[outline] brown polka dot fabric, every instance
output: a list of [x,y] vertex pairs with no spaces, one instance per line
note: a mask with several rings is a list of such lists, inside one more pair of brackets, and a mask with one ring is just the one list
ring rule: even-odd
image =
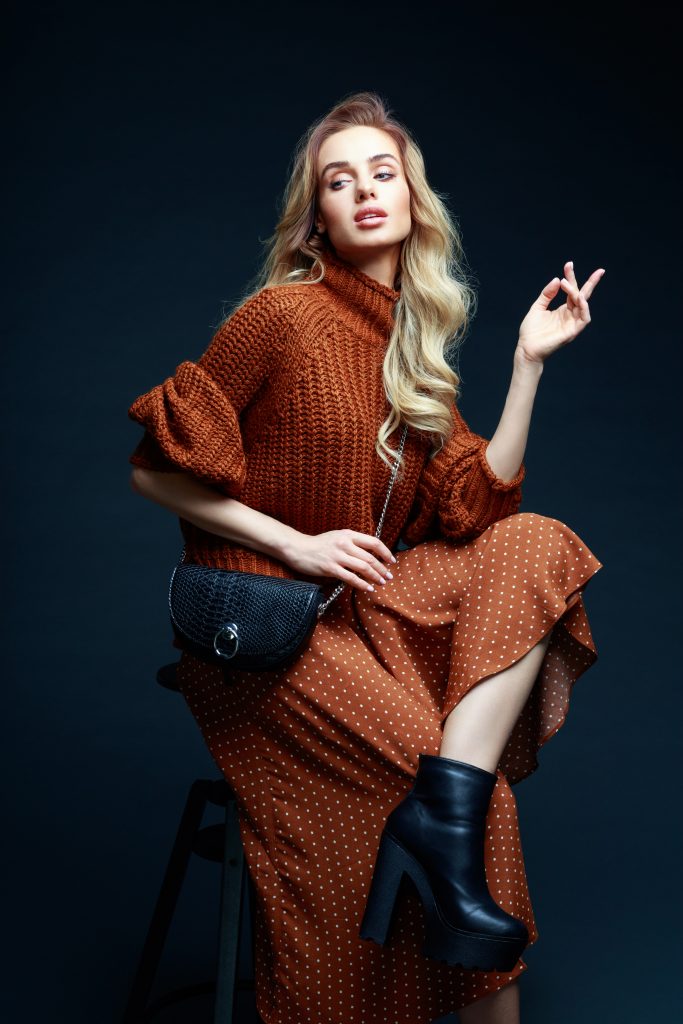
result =
[[412,787],[420,752],[438,755],[444,718],[475,684],[515,663],[552,629],[550,643],[532,691],[503,752],[488,813],[485,858],[488,885],[497,904],[526,923],[532,944],[538,936],[526,878],[513,785],[537,769],[537,751],[564,723],[574,682],[598,658],[583,602],[584,587],[602,565],[567,524],[534,512],[508,515],[466,543],[437,538],[396,553],[395,578],[372,593],[346,588],[321,618],[304,653],[287,669],[253,674],[206,665],[184,652],[178,669],[181,690],[218,767],[235,791],[246,858],[256,891],[255,971],[257,1008],[265,1024],[427,1024],[508,984],[528,968],[522,957],[510,973],[470,971],[421,956],[424,928],[421,903],[412,887],[403,888],[390,943],[385,948],[358,936],[385,817]]

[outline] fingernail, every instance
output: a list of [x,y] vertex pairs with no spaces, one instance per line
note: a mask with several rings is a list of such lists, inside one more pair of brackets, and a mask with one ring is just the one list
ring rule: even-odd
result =
[[369,585],[367,589],[370,591],[374,591],[374,586],[370,585]]
[[388,569],[386,572],[386,577],[390,579],[393,579],[393,575]]
[[569,261],[568,264],[570,267],[571,268],[573,269],[573,261]]
[[397,562],[397,558],[392,555],[392,562],[395,563]]

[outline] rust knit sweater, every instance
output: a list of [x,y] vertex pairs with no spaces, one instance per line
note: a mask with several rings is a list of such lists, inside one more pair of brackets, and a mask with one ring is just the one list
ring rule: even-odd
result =
[[[326,273],[321,283],[266,287],[242,304],[218,330],[198,362],[181,362],[174,375],[134,400],[128,412],[146,431],[128,461],[138,466],[163,471],[185,471],[222,492],[309,535],[348,527],[374,536],[386,495],[391,470],[375,453],[375,437],[390,408],[383,386],[382,365],[399,291],[383,285],[331,252],[325,259]],[[431,439],[410,428],[404,446],[404,478],[396,477],[380,537],[392,550],[400,539],[410,545],[440,535],[456,541],[477,536],[493,523],[519,510],[525,465],[510,482],[496,476],[484,456],[488,441],[470,431],[454,404],[455,429],[445,446],[429,461]],[[288,577],[297,576],[285,563],[207,532],[181,519],[188,560],[218,567]],[[391,442],[396,449],[401,432],[393,432]]]

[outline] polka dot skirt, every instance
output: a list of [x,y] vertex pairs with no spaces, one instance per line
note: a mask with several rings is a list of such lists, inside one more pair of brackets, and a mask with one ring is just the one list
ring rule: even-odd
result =
[[397,553],[393,579],[369,592],[347,587],[322,616],[304,652],[288,668],[252,674],[205,664],[183,652],[178,672],[179,686],[218,767],[235,792],[246,859],[256,892],[255,959],[257,1009],[266,1024],[428,1024],[508,984],[528,967],[521,958],[510,973],[472,971],[421,956],[424,928],[421,903],[413,887],[403,886],[389,945],[383,948],[358,936],[385,818],[412,787],[420,752],[438,755],[444,719],[476,683],[514,664],[552,629],[549,646],[530,695],[503,750],[487,817],[485,858],[488,886],[497,904],[526,923],[531,944],[539,938],[528,892],[513,785],[537,769],[537,751],[563,725],[574,681],[598,659],[583,603],[583,589],[602,565],[571,528],[558,520],[528,512],[507,516],[467,543],[433,539]]

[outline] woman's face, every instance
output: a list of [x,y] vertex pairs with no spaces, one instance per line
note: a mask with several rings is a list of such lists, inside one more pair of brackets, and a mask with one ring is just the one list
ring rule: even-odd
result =
[[[353,263],[384,254],[399,256],[401,244],[411,230],[410,193],[397,144],[387,132],[370,126],[354,126],[339,131],[325,140],[319,151],[317,171],[318,177],[317,206],[315,222],[319,231],[326,231],[337,254]],[[364,209],[377,206],[385,215],[363,220],[356,219]]]

